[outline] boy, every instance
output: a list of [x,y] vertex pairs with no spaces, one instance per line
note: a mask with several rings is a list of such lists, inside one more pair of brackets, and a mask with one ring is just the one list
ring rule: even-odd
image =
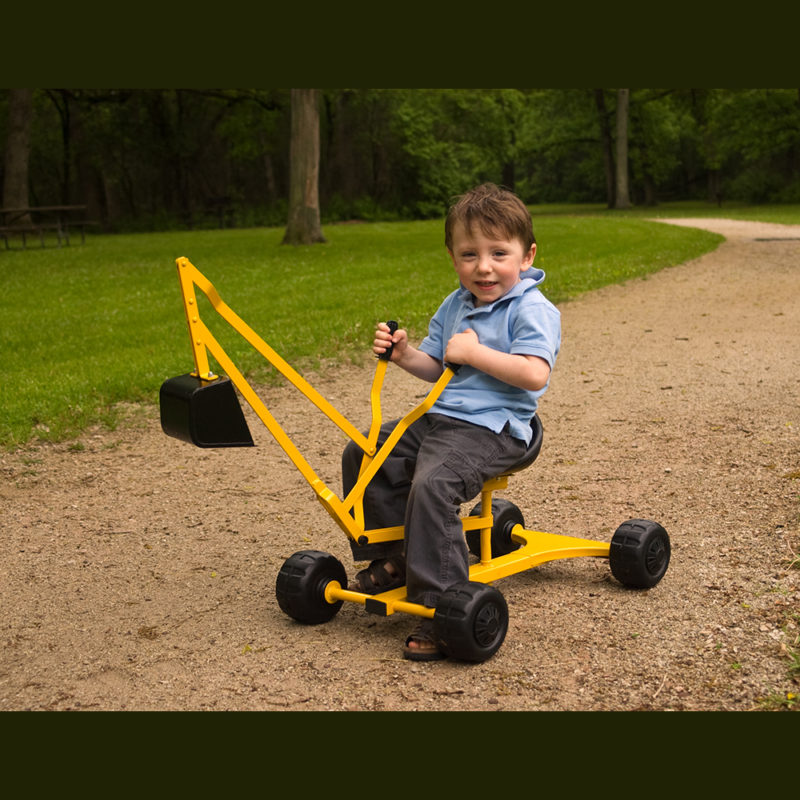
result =
[[[391,333],[385,322],[377,325],[372,350],[379,356],[392,346],[391,361],[420,379],[434,383],[442,374],[445,364],[460,366],[431,411],[410,426],[370,485],[364,499],[366,529],[405,525],[404,542],[353,548],[356,560],[371,558],[370,566],[356,575],[357,591],[378,593],[406,584],[409,601],[433,608],[446,588],[469,577],[469,560],[459,513],[461,504],[478,495],[485,480],[521,462],[531,437],[530,423],[548,381],[560,347],[560,313],[537,289],[545,274],[532,266],[537,249],[530,214],[520,199],[509,190],[486,183],[461,196],[449,210],[445,225],[445,243],[461,287],[446,297],[429,324],[428,334],[416,349],[410,344],[405,329]],[[433,641],[431,620],[424,620],[405,642],[404,657],[414,660],[433,660],[443,657]],[[363,452],[352,442],[343,453],[343,480],[345,496],[356,482]],[[397,422],[383,425],[378,446],[385,440]]]

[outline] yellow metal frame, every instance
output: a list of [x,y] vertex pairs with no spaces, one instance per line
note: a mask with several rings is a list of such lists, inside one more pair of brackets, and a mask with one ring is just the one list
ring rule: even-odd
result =
[[[384,444],[377,449],[377,439],[382,422],[380,397],[388,362],[379,358],[370,392],[371,422],[366,436],[324,398],[225,303],[209,280],[184,256],[176,262],[195,366],[194,375],[205,381],[213,381],[220,377],[210,370],[209,354],[213,357],[315,492],[318,499],[349,538],[360,545],[403,540],[403,526],[368,530],[364,526],[363,501],[366,488],[406,429],[430,409],[455,373],[447,367],[423,401],[402,418]],[[318,476],[238,369],[200,317],[195,287],[203,293],[215,311],[283,376],[365,452],[357,483],[345,498],[339,498]],[[507,487],[508,475],[501,475],[486,482],[482,489],[480,514],[461,519],[465,531],[480,530],[480,560],[470,567],[470,580],[489,583],[553,560],[577,557],[608,557],[610,547],[608,543],[528,530],[516,524],[510,536],[522,546],[512,553],[495,557],[491,556],[492,494]],[[332,580],[325,589],[326,600],[332,604],[340,600],[359,603],[384,615],[402,612],[424,617],[433,617],[434,609],[407,602],[405,586],[373,596],[349,590]]]

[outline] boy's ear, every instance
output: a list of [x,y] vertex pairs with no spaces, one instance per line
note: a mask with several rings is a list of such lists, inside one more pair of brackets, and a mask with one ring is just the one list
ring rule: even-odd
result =
[[525,257],[524,262],[529,268],[533,264],[535,257],[537,249],[536,243],[533,243],[529,252]]

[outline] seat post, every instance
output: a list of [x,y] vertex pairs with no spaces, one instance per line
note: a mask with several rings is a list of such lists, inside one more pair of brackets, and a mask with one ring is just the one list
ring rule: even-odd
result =
[[486,524],[480,530],[480,563],[486,565],[492,560],[491,541],[493,523],[492,500],[494,491],[505,489],[508,484],[508,474],[504,474],[488,479],[483,485],[481,493],[481,517],[486,520]]

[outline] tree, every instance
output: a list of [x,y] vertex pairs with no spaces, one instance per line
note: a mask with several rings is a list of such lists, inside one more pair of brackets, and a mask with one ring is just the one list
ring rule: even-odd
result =
[[629,177],[631,203],[656,206],[663,191],[668,196],[672,194],[676,179],[680,179],[680,160],[682,144],[688,144],[693,134],[694,125],[685,110],[676,90],[655,90],[641,89],[636,92],[636,102],[631,98],[629,113]]
[[319,217],[323,205],[328,219],[414,219],[440,216],[452,196],[486,180],[508,184],[528,203],[605,203],[611,208],[693,198],[795,203],[800,196],[800,97],[797,89],[371,89],[196,89],[66,89],[0,90],[0,145],[5,147],[0,177],[3,205],[18,207],[76,202],[86,205],[89,218],[102,220],[110,230],[151,230],[218,225],[286,226],[286,242],[323,241]]
[[705,155],[709,166],[716,166],[715,183],[710,188],[709,195],[720,201],[724,190],[725,196],[753,203],[774,202],[796,202],[800,196],[800,93],[795,89],[737,89],[712,92],[707,101],[708,119],[705,129],[707,146]]
[[604,170],[606,179],[606,195],[608,208],[614,208],[616,176],[615,171],[613,138],[605,103],[605,94],[603,89],[595,89],[594,94],[600,128],[603,153]]
[[628,173],[628,139],[629,89],[618,89],[617,94],[616,127],[616,169],[615,208],[620,209],[630,208],[630,203]]
[[291,89],[290,177],[288,223],[282,243],[296,245],[326,242],[321,230],[319,202],[319,173],[320,151],[319,126],[319,91],[314,89]]
[[524,98],[525,112],[517,128],[516,153],[517,169],[516,190],[525,201],[531,203],[570,202],[597,202],[606,196],[601,131],[598,121],[597,97],[592,89],[540,89],[526,91]]
[[[27,208],[29,204],[29,161],[32,117],[33,111],[33,89],[9,89],[8,124],[4,164],[3,203],[4,208]],[[26,215],[16,220],[22,224],[30,224],[30,216]]]

